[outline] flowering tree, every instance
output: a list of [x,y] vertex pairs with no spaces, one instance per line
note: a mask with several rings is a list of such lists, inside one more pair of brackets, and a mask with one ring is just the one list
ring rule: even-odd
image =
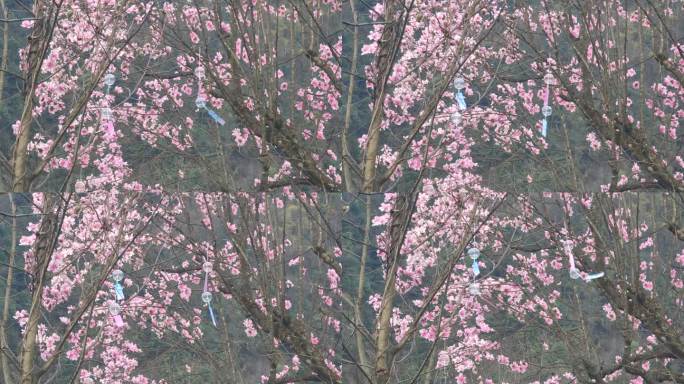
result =
[[[363,215],[349,216],[363,225],[338,223],[333,219],[343,201],[305,195],[195,194],[130,199],[119,214],[105,201],[121,202],[110,195],[91,193],[79,196],[69,223],[64,222],[41,284],[32,278],[28,288],[34,301],[41,297],[40,311],[33,305],[13,314],[23,332],[22,351],[39,353],[38,365],[28,367],[26,357],[19,358],[32,380],[47,374],[64,374],[63,370],[85,382],[142,382],[166,377],[140,374],[148,363],[140,345],[145,332],[195,356],[180,362],[188,374],[235,376],[256,355],[261,370],[242,378],[272,382],[322,381],[397,382],[408,379],[431,383],[446,375],[461,381],[497,382],[502,380],[559,382],[620,380],[628,376],[652,382],[679,380],[683,262],[680,252],[671,254],[673,235],[666,229],[651,226],[655,215],[633,216],[629,213],[645,208],[636,196],[586,197],[579,199],[566,195],[513,198],[466,189],[422,191],[414,200],[393,194],[371,204],[371,231],[365,229]],[[46,218],[17,244],[31,246],[22,259],[30,264],[40,249]],[[118,300],[112,270],[122,269],[124,297]],[[481,248],[476,276],[470,251],[464,252],[469,243]],[[519,331],[500,333],[504,321],[519,325]],[[353,202],[349,212],[366,207],[364,199]],[[657,210],[667,207],[663,200],[647,202]],[[211,313],[201,293],[210,292]],[[366,242],[353,233],[370,233]],[[591,298],[591,292],[602,292],[601,299]],[[605,276],[591,280],[595,272],[605,272]],[[528,347],[520,351],[518,338]]]
[[[228,376],[239,382],[287,383],[300,382],[433,383],[441,379],[459,382],[684,382],[682,212],[681,106],[684,63],[681,41],[682,2],[546,1],[512,4],[503,1],[323,2],[212,1],[147,3],[138,1],[64,2],[33,1],[31,12],[13,10],[1,2],[5,36],[17,22],[30,36],[15,68],[22,73],[17,115],[11,117],[13,143],[0,145],[3,190],[35,194],[6,195],[8,244],[0,340],[3,381],[169,382],[196,374],[223,383]],[[140,347],[153,335],[156,354]],[[4,49],[2,71],[12,66]],[[175,364],[160,363],[171,353]]]

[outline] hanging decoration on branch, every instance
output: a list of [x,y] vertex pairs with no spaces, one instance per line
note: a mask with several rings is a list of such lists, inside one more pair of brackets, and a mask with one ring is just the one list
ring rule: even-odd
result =
[[209,116],[218,124],[222,126],[225,124],[225,120],[219,116],[216,112],[206,106],[206,99],[202,96],[198,96],[195,101],[197,108],[206,110]]
[[475,248],[470,248],[467,252],[469,257],[473,260],[472,265],[473,274],[476,278],[480,273],[480,272],[478,260],[480,256],[480,252],[479,249]]
[[474,296],[478,296],[481,294],[480,283],[478,282],[474,282],[470,284],[468,288],[469,293]]
[[123,280],[124,275],[123,271],[122,271],[118,269],[112,272],[112,277],[115,282],[114,286],[114,290],[116,295],[116,299],[119,300],[125,300],[125,296],[124,294],[123,287],[120,282]]
[[225,125],[225,120],[214,111],[206,106],[207,100],[202,94],[202,82],[205,78],[205,70],[201,65],[195,68],[194,73],[198,80],[198,95],[195,101],[198,111],[202,109],[206,110],[209,116],[218,124],[222,126]]
[[454,87],[455,87],[457,91],[456,96],[456,100],[458,104],[460,110],[466,110],[467,108],[465,97],[462,91],[465,87],[465,82],[464,78],[460,77],[457,77],[454,81]]
[[480,251],[476,248],[470,248],[467,252],[468,256],[473,260],[472,266],[473,276],[473,282],[469,285],[468,290],[469,293],[474,296],[479,296],[481,293],[480,286],[479,282],[474,281],[480,274],[479,264],[478,260],[480,256]]
[[[116,132],[114,126],[114,118],[112,109],[107,105],[101,109],[101,127],[104,133],[104,138],[109,141],[114,141],[116,138]],[[105,94],[108,95],[110,91],[111,86],[115,83],[115,75],[111,73],[107,73],[104,78],[105,87]],[[105,97],[105,102],[109,103],[108,101]]]
[[547,135],[548,123],[547,119],[552,113],[552,109],[549,105],[550,86],[554,83],[554,78],[551,72],[548,70],[544,77],[544,81],[546,85],[544,93],[543,100],[544,104],[541,111],[543,116],[542,122],[541,135],[546,138]]
[[[104,83],[106,87],[105,90],[105,95],[109,95],[111,87],[112,87],[116,80],[115,75],[111,73],[107,73],[104,77]],[[106,107],[101,109],[101,117],[104,122],[109,122],[113,119],[113,115],[112,110],[108,107]]]
[[460,124],[462,121],[462,116],[460,112],[456,111],[451,115],[451,122],[455,125],[460,125]]
[[111,301],[108,306],[108,310],[113,319],[115,327],[123,327],[124,325],[123,319],[121,315],[121,306],[115,301]]
[[104,107],[101,111],[101,116],[103,123],[107,124],[107,125],[112,123],[113,118],[113,114],[112,110],[108,107]]
[[571,278],[575,280],[580,278],[586,282],[589,282],[595,279],[603,277],[606,273],[602,272],[591,274],[586,274],[583,276],[582,274],[576,267],[574,256],[572,252],[572,247],[570,242],[566,241],[564,244],[565,252],[569,255],[570,265],[569,274]]
[[115,296],[115,300],[109,303],[108,310],[114,321],[114,325],[117,327],[123,327],[124,325],[123,319],[121,315],[121,307],[118,301],[126,299],[125,297],[121,283],[119,283],[123,280],[124,272],[118,269],[112,272],[112,277],[115,282],[114,286]]
[[210,317],[214,326],[217,327],[215,316],[211,305],[212,297],[212,293],[208,289],[208,278],[213,268],[212,262],[207,261],[203,263],[202,268],[205,274],[204,277],[204,283],[203,292],[201,296],[202,301],[207,304]]
[[104,83],[106,87],[105,90],[105,95],[109,95],[111,88],[114,84],[116,80],[116,79],[115,75],[111,73],[107,73],[104,77]]

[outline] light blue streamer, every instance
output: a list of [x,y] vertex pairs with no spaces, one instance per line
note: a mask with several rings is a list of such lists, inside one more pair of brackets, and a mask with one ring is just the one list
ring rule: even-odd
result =
[[472,268],[474,275],[474,276],[478,276],[480,273],[479,265],[477,260],[473,260]]
[[124,300],[125,298],[123,288],[119,282],[116,282],[114,286],[116,297],[117,300]]
[[225,120],[220,117],[216,112],[210,109],[205,107],[210,117],[218,124],[222,126],[225,125]]
[[589,282],[589,281],[603,277],[606,274],[603,272],[598,272],[600,273],[590,274],[585,277],[585,281]]
[[466,110],[467,108],[467,106],[465,98],[462,92],[461,93],[460,89],[456,95],[456,99],[460,110]]
[[543,137],[546,137],[547,135],[547,120],[545,117],[542,121],[542,131],[541,133]]
[[217,326],[215,317],[211,304],[208,304],[209,313],[213,324],[215,327]]

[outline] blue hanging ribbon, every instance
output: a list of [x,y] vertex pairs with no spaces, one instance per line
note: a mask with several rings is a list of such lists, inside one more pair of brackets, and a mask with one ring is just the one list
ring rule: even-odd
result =
[[474,275],[474,276],[478,276],[480,273],[479,265],[477,260],[473,260],[472,268]]
[[125,298],[123,288],[119,282],[116,282],[114,286],[116,297],[117,300],[124,300]]
[[208,307],[209,313],[213,324],[215,327],[217,326],[215,316],[211,305],[209,302]]
[[541,135],[544,137],[546,137],[547,133],[547,120],[545,117],[542,121],[542,128]]
[[210,109],[205,106],[204,108],[212,119],[218,124],[222,126],[225,125],[225,120],[219,116],[216,112]]
[[462,92],[462,91],[459,90],[456,96],[456,99],[458,103],[459,107],[460,110],[464,110],[467,109],[467,106],[465,98]]

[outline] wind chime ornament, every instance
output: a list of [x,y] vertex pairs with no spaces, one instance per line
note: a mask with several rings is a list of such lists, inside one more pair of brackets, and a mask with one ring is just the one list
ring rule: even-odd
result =
[[116,80],[116,79],[115,75],[111,73],[107,73],[104,77],[104,83],[106,86],[105,90],[105,94],[108,95],[110,92],[111,87],[113,86]]
[[111,122],[113,119],[113,113],[111,109],[107,107],[103,107],[101,111],[101,116],[102,120],[106,123],[111,123]]
[[114,287],[115,292],[117,301],[118,300],[124,300],[125,298],[124,292],[122,287],[121,282],[123,279],[124,275],[123,271],[117,269],[112,272],[112,277],[115,282]]
[[108,310],[114,321],[114,325],[117,327],[123,327],[124,325],[123,319],[121,315],[121,306],[115,301],[111,301],[108,306]]
[[548,124],[547,119],[552,113],[552,109],[549,105],[550,86],[554,83],[554,79],[553,74],[548,70],[544,77],[544,81],[546,85],[543,100],[544,104],[541,111],[543,116],[541,134],[545,138],[547,135]]
[[460,112],[456,111],[451,115],[451,120],[454,125],[460,125],[460,124],[462,121],[462,116]]
[[119,300],[124,300],[125,296],[123,290],[123,288],[120,282],[123,280],[124,275],[123,271],[117,269],[112,272],[112,277],[115,282],[114,286],[115,296],[115,300],[109,303],[108,308],[109,312],[112,317],[114,321],[115,326],[119,327],[123,327],[124,323],[120,313],[121,313],[121,307],[118,303]]
[[196,98],[195,103],[198,109],[202,109],[206,110],[209,116],[218,124],[222,126],[225,125],[225,120],[219,116],[216,112],[206,106],[206,98],[200,95]]
[[478,260],[480,256],[480,251],[476,248],[470,248],[467,252],[468,256],[473,260],[472,266],[473,276],[473,282],[469,285],[468,290],[469,293],[474,296],[479,296],[481,293],[480,286],[479,282],[474,281],[480,273],[479,265]]
[[208,310],[213,324],[216,328],[216,321],[212,306],[211,305],[212,297],[212,293],[208,291],[208,278],[213,268],[212,262],[207,261],[203,263],[202,268],[205,274],[204,279],[204,283],[203,292],[201,296],[202,301],[208,306]]
[[218,124],[222,126],[225,125],[225,120],[214,111],[207,107],[207,99],[201,94],[202,90],[202,82],[205,78],[205,70],[201,65],[195,68],[194,73],[198,80],[198,95],[195,101],[198,111],[203,108],[213,120]]
[[[102,128],[104,133],[104,137],[108,140],[113,140],[116,138],[116,134],[113,123],[113,113],[110,107],[106,106],[101,109],[101,118]],[[105,90],[105,94],[108,95],[110,91],[111,86],[115,83],[115,76],[111,73],[107,73],[104,78]]]
[[606,273],[602,272],[591,274],[587,274],[583,277],[579,270],[576,267],[574,256],[572,252],[572,247],[569,241],[566,241],[564,244],[565,252],[569,255],[570,265],[569,274],[571,279],[575,280],[580,278],[587,283],[595,279],[603,277]]
[[456,100],[461,111],[466,110],[467,108],[466,100],[462,91],[465,87],[465,82],[464,78],[461,77],[457,77],[454,81],[454,87],[455,87],[457,91],[456,96]]
[[[106,87],[105,90],[105,95],[109,95],[111,87],[114,85],[116,79],[114,74],[108,72],[104,77],[104,83]],[[113,116],[112,109],[106,107],[101,110],[101,114],[102,120],[107,121],[111,121]]]
[[478,260],[480,256],[480,252],[479,249],[475,248],[470,248],[467,252],[469,257],[473,260],[472,264],[472,268],[474,277],[477,277],[480,273]]
[[481,294],[480,283],[476,282],[474,282],[470,284],[468,288],[469,293],[474,296],[478,296]]

